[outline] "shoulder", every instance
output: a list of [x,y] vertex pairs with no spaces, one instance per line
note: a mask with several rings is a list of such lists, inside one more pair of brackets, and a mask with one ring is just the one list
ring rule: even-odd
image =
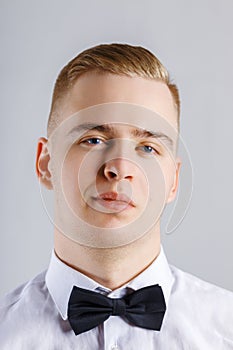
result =
[[170,264],[170,268],[174,277],[174,288],[182,292],[186,292],[188,288],[189,296],[194,294],[198,297],[199,296],[214,300],[219,297],[223,302],[228,302],[233,304],[233,292],[232,292],[214,284],[208,282],[190,273],[186,272],[181,269],[174,266]]
[[[69,324],[61,318],[59,312],[56,307],[48,290],[45,280],[46,270],[29,281],[21,285],[0,299],[0,349],[39,349],[37,348],[44,349],[60,348],[59,345],[53,347],[57,340],[56,336],[52,336],[55,334],[58,335],[60,330],[70,326]],[[38,334],[40,334],[40,341],[38,344]]]
[[10,310],[15,310],[19,307],[24,307],[30,302],[31,306],[33,303],[33,301],[38,301],[44,297],[47,289],[45,283],[45,275],[46,271],[43,271],[28,282],[22,284],[15,289],[11,291],[1,298],[0,299],[0,310],[1,314],[7,313]]
[[181,322],[190,323],[190,327],[194,327],[194,323],[199,330],[206,330],[204,331],[213,335],[215,334],[222,339],[233,342],[233,292],[230,291],[201,279],[172,265],[170,265],[171,270],[174,278],[174,282],[171,294],[171,308],[176,315],[177,315]]

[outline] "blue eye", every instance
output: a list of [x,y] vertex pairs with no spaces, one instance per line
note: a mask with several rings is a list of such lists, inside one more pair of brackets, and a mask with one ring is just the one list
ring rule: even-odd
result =
[[97,145],[101,143],[103,143],[101,142],[103,141],[98,138],[90,138],[82,142],[85,142],[92,145]]
[[143,150],[147,153],[151,153],[156,152],[157,153],[155,149],[154,148],[150,146],[145,145],[141,147],[143,148]]

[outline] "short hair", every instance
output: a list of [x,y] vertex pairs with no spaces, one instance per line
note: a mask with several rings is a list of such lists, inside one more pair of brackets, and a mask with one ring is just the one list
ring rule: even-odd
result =
[[179,130],[180,116],[180,103],[179,92],[177,86],[171,82],[169,74],[167,70],[155,55],[145,48],[140,46],[133,46],[128,44],[114,43],[109,44],[102,44],[86,49],[70,61],[61,71],[58,76],[54,87],[50,112],[47,127],[47,134],[50,135],[52,131],[58,124],[58,113],[60,104],[79,77],[84,74],[91,71],[96,71],[102,73],[109,73],[133,77],[137,76],[150,79],[155,79],[165,83],[168,87],[172,96],[178,115],[178,128]]

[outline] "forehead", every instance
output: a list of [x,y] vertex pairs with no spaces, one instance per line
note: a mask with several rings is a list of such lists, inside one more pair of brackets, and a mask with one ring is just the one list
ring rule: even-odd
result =
[[139,77],[134,77],[122,76],[108,73],[88,72],[79,77],[73,86],[69,91],[63,100],[60,110],[61,118],[63,120],[81,110],[97,105],[106,103],[117,102],[135,104],[149,109],[162,116],[170,123],[177,127],[177,112],[173,98],[166,84],[160,81],[153,79],[147,79]]

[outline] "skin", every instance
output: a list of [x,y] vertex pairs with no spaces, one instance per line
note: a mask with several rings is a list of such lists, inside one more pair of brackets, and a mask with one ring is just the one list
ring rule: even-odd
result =
[[[160,251],[160,219],[155,226],[142,237],[129,244],[114,248],[92,248],[81,245],[61,233],[54,226],[54,247],[56,255],[66,264],[90,277],[107,288],[113,290],[123,285],[135,277],[148,267],[156,258]],[[79,77],[74,85],[62,102],[60,109],[61,120],[65,119],[76,112],[85,108],[99,104],[113,102],[125,102],[140,105],[152,110],[161,115],[177,129],[177,113],[172,96],[167,86],[162,82],[150,79],[122,76],[106,73],[89,72]],[[143,180],[135,165],[123,158],[113,159],[105,163],[101,172],[96,172],[96,183],[100,190],[113,191],[121,180],[129,181],[133,191],[135,207],[115,214],[98,213],[84,203],[79,193],[74,193],[74,174],[78,172],[80,165],[85,154],[93,146],[89,143],[83,143],[72,149],[68,155],[64,168],[66,195],[74,208],[89,222],[96,224],[101,227],[113,227],[117,228],[119,224],[125,224],[136,217],[142,208],[144,190],[141,185]],[[52,155],[48,148],[48,140],[41,136],[38,141],[36,160],[36,170],[39,181],[48,189],[55,190],[56,170],[51,167]],[[166,180],[166,203],[173,201],[176,195],[178,186],[178,180],[181,162],[179,158],[175,159],[176,167],[164,153],[160,160],[160,165]],[[130,134],[130,126],[122,126],[117,129],[117,138],[129,138],[137,143],[146,141],[137,139]],[[93,133],[87,134],[91,137],[110,138],[109,134]],[[75,168],[72,174],[71,169]]]

